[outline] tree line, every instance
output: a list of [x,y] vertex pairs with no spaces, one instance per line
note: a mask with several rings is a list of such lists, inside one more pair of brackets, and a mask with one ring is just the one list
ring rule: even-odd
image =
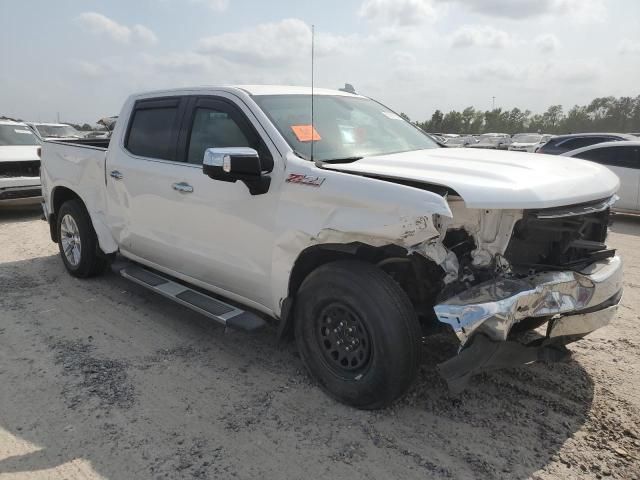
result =
[[[440,110],[436,110],[429,120],[413,123],[427,132],[440,133],[461,133],[476,134],[492,132],[508,133],[535,132],[554,134],[585,132],[610,132],[627,133],[640,131],[640,95],[636,97],[605,97],[597,98],[587,105],[576,105],[565,113],[562,105],[552,105],[543,114],[534,114],[530,111],[516,108],[510,110],[499,108],[483,111],[468,106],[461,112],[453,110],[445,114]],[[401,114],[404,118],[409,119],[405,114]]]

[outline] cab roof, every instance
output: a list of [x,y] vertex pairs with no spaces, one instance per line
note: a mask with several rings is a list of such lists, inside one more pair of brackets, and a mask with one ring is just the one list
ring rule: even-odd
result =
[[[205,86],[185,87],[170,89],[140,92],[134,94],[130,97],[137,98],[151,97],[161,95],[199,92],[214,91],[220,91],[232,93],[242,93],[249,96],[262,95],[311,95],[311,88],[306,86],[266,85],[227,85],[213,86]],[[317,95],[350,96],[349,97],[365,98],[360,95],[339,90],[320,88],[314,88],[313,93]]]

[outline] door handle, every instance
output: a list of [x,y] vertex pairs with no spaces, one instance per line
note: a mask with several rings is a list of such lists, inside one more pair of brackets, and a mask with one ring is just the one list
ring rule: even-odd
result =
[[120,172],[116,170],[114,170],[110,172],[110,176],[115,179],[119,180],[123,178],[123,174]]
[[181,193],[192,193],[194,190],[192,186],[185,182],[180,182],[178,183],[173,183],[172,186],[173,189]]

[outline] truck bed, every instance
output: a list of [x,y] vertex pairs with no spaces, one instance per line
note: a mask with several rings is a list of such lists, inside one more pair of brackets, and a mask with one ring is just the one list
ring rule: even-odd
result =
[[80,146],[84,146],[96,148],[107,149],[110,143],[110,138],[95,138],[91,139],[69,139],[51,140],[57,142]]
[[[56,192],[68,189],[81,198],[90,214],[95,230],[101,232],[108,232],[104,222],[106,199],[106,182],[105,163],[109,139],[68,140],[44,141],[42,145],[41,172],[43,195],[47,201],[48,205],[55,205]],[[111,246],[101,244],[102,249],[107,252]],[[109,235],[103,235],[104,239]]]

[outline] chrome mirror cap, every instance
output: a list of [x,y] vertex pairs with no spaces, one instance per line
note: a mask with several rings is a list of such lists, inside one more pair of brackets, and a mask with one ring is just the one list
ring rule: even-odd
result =
[[223,147],[221,148],[207,148],[204,153],[203,164],[204,165],[222,168],[224,172],[230,173],[231,169],[231,157],[252,157],[259,158],[258,152],[255,149],[247,147]]

